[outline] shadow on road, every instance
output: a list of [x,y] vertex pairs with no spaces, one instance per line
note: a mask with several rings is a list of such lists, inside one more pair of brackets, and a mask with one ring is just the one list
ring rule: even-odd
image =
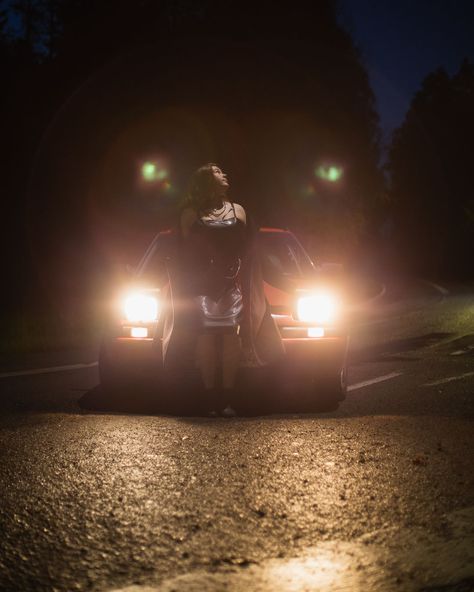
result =
[[[159,391],[146,389],[136,390],[125,389],[109,392],[102,390],[99,385],[82,396],[78,402],[79,406],[86,411],[99,412],[114,412],[134,414],[159,415],[163,414],[184,417],[209,417],[209,412],[212,406],[206,404],[205,396],[200,389]],[[304,393],[290,396],[262,387],[247,388],[236,391],[231,402],[239,417],[250,417],[274,414],[317,413],[337,410],[337,403],[319,401],[315,399],[314,394],[310,396]]]

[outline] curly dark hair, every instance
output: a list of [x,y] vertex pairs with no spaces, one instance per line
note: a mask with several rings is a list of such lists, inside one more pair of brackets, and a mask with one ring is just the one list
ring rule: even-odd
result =
[[207,163],[196,170],[192,175],[189,182],[187,203],[198,211],[200,210],[211,209],[219,205],[217,192],[216,191],[216,182],[214,178],[214,174],[212,168],[218,166],[216,163]]

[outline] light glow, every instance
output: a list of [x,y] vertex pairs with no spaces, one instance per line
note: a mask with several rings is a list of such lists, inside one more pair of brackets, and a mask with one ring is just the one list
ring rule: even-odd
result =
[[139,293],[135,293],[125,298],[123,305],[123,309],[126,319],[131,322],[151,322],[157,320],[158,314],[158,302],[157,298],[149,295]]
[[147,338],[148,336],[148,329],[145,327],[132,327],[130,332],[131,336],[131,337],[138,338]]
[[328,182],[334,183],[338,181],[342,178],[343,174],[343,170],[341,167],[334,165],[328,166],[320,166],[316,168],[315,172],[316,176],[325,181],[330,181]]
[[308,328],[307,333],[308,337],[315,338],[321,338],[325,336],[325,332],[324,328],[320,327],[310,327],[312,328]]
[[[265,573],[269,583],[269,589],[284,592],[293,592],[307,590],[318,590],[322,592],[327,592],[331,590],[344,589],[360,592],[364,587],[357,585],[358,574],[354,577],[350,568],[350,556],[347,552],[341,557],[331,550],[319,549],[316,556],[299,559],[290,559],[280,563],[275,561],[268,566]],[[353,577],[348,577],[349,573]]]
[[300,321],[311,323],[326,324],[334,322],[337,317],[339,309],[339,303],[337,298],[332,294],[328,292],[318,292],[299,297],[297,303],[297,316]]
[[159,182],[166,181],[169,175],[168,171],[164,167],[160,166],[158,162],[152,161],[147,161],[142,164],[141,169],[141,175],[143,180],[148,183]]

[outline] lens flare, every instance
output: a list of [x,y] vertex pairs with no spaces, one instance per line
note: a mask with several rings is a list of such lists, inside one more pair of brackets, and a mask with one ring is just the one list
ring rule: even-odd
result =
[[157,161],[152,161],[150,160],[145,162],[141,166],[141,177],[144,181],[148,183],[159,182],[163,182],[168,178],[169,174],[166,168],[162,167]]
[[329,166],[320,166],[315,169],[315,175],[321,179],[329,182],[334,183],[340,180],[343,175],[343,168],[335,165],[331,165]]
[[303,197],[308,198],[315,196],[316,192],[315,188],[314,187],[312,184],[307,184],[307,185],[303,187],[302,192]]
[[155,180],[156,170],[156,166],[154,163],[150,162],[145,162],[142,166],[141,170],[143,179],[148,181],[152,181]]

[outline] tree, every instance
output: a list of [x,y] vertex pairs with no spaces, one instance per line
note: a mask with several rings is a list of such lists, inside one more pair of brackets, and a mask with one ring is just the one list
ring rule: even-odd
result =
[[474,229],[472,222],[472,166],[470,162],[471,147],[474,130],[474,65],[465,59],[456,75],[450,77],[442,68],[428,75],[413,100],[402,126],[395,132],[390,152],[391,193],[398,237],[398,248],[404,259],[415,270],[444,274],[461,274],[470,272]]

